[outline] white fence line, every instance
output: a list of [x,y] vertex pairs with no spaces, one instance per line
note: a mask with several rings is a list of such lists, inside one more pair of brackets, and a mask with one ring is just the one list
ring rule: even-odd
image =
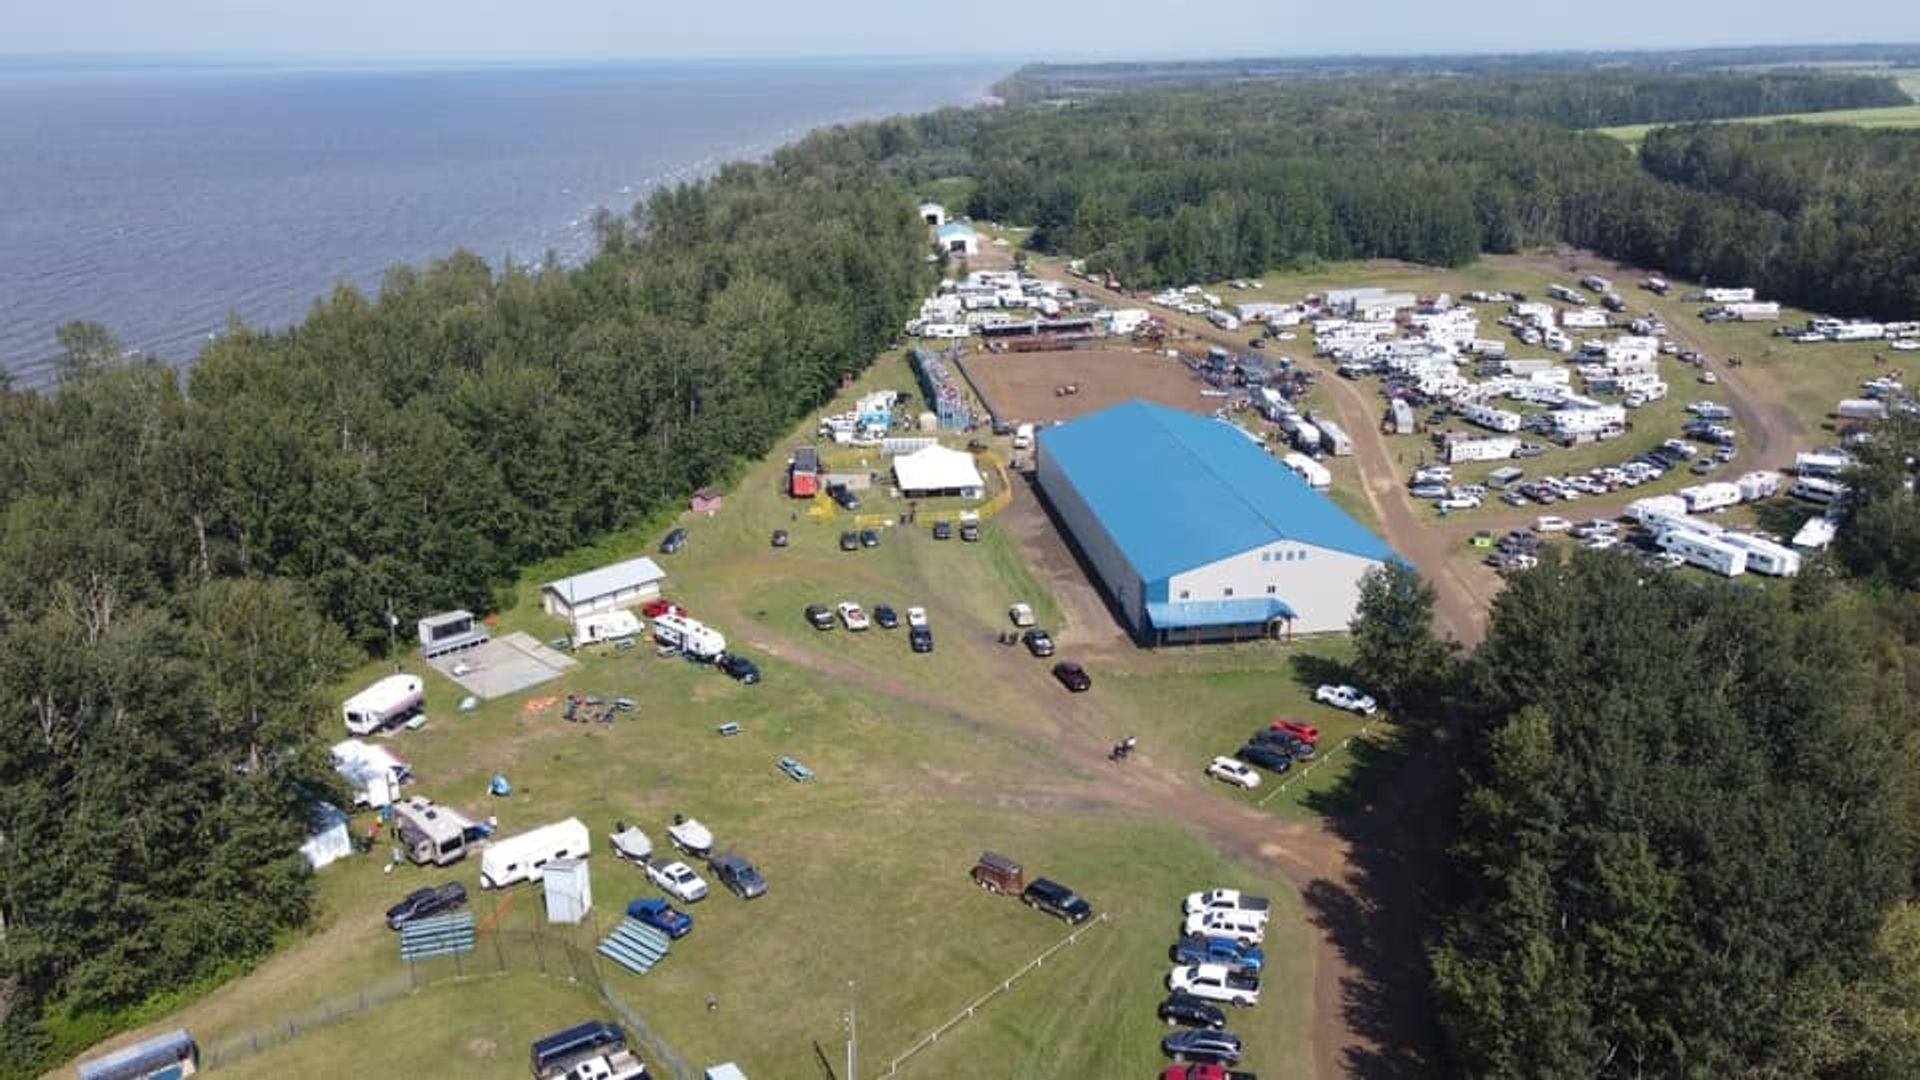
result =
[[1316,759],[1302,770],[1289,773],[1287,779],[1273,788],[1256,805],[1263,808],[1272,799],[1285,791],[1296,782],[1306,779],[1317,769],[1328,762],[1341,750],[1346,750],[1356,738],[1365,738],[1373,728],[1375,722],[1369,721],[1356,733],[1343,739],[1338,747],[1323,756],[1316,755]]
[[1067,946],[1076,943],[1081,935],[1092,928],[1110,921],[1110,912],[1101,912],[1093,922],[1078,928],[1042,952],[1001,983],[967,1005],[951,1018],[931,1031],[888,1062],[884,1076],[894,1076],[901,1064],[934,1043],[937,1039],[968,1018],[995,996],[1010,990],[1016,981],[1040,967],[1049,956]]

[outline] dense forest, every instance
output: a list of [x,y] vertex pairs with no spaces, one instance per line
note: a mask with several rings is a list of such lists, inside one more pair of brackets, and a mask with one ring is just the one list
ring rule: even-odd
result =
[[[1444,77],[1457,79],[1531,75],[1539,84],[1567,78],[1576,84],[1597,77],[1625,87],[1651,76],[1716,76],[1729,71],[1793,76],[1849,70],[1920,68],[1920,45],[1892,43],[1836,45],[1745,46],[1689,49],[1466,55],[1370,55],[1226,58],[1222,59],[1028,64],[996,86],[996,91],[1010,101],[1022,102],[1145,89],[1194,88],[1265,81],[1362,77],[1373,80]],[[1681,112],[1611,123],[1632,123],[1682,119]],[[1753,112],[1799,111],[1761,108]],[[1829,104],[1812,108],[1855,107]]]
[[1456,820],[1430,960],[1434,997],[1455,1072],[1482,1077],[1682,1076],[1900,1077],[1920,1072],[1920,851],[1915,850],[1920,753],[1920,504],[1911,488],[1920,423],[1907,418],[1882,431],[1855,470],[1837,557],[1779,589],[1701,582],[1667,588],[1634,561],[1612,553],[1577,553],[1515,577],[1495,602],[1487,639],[1465,658],[1431,634],[1432,590],[1402,567],[1369,581],[1355,628],[1356,661],[1406,724],[1437,736],[1424,747],[1462,777],[1451,797]]
[[602,217],[603,253],[581,268],[489,268],[469,254],[390,274],[376,298],[341,288],[285,333],[231,327],[186,373],[148,362],[129,365],[99,326],[63,330],[59,386],[45,393],[0,392],[0,835],[0,1073],[33,1071],[102,1033],[87,1021],[163,989],[229,971],[305,916],[308,889],[298,856],[305,799],[334,791],[317,726],[317,691],[364,648],[384,648],[389,610],[405,620],[456,605],[491,611],[520,567],[645,518],[759,454],[888,342],[927,283],[925,235],[904,193],[862,161],[821,140],[786,149],[766,165],[730,167],[711,181],[659,192],[629,217]]
[[977,217],[1032,225],[1035,250],[1079,256],[1135,285],[1156,286],[1257,275],[1272,267],[1370,256],[1456,266],[1480,254],[1567,242],[1677,275],[1753,284],[1773,297],[1836,314],[1920,318],[1919,131],[1868,131],[1803,124],[1681,127],[1651,134],[1639,160],[1616,140],[1574,128],[1633,120],[1666,121],[1908,100],[1889,79],[1798,75],[1582,73],[1568,76],[1296,80],[1119,94],[988,111],[950,111],[849,132],[871,157],[911,184],[965,176],[973,185],[968,211]]

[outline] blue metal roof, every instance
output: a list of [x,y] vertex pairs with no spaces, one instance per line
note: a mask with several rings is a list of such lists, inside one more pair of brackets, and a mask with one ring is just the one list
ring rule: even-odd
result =
[[951,222],[937,228],[936,235],[940,240],[947,240],[956,238],[977,236],[975,230],[967,224],[958,222]]
[[1294,619],[1298,615],[1288,604],[1272,596],[1239,599],[1177,602],[1148,602],[1146,609],[1151,624],[1157,629],[1170,629],[1268,623],[1276,619]]
[[1060,468],[1144,581],[1150,582],[1282,539],[1381,561],[1398,558],[1384,542],[1307,484],[1229,423],[1134,399],[1039,433],[1040,451]]

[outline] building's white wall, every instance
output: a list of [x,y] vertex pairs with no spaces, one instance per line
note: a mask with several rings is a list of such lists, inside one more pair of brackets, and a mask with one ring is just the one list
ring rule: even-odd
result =
[[1282,540],[1170,576],[1168,602],[1277,597],[1295,610],[1294,632],[1306,633],[1346,630],[1358,604],[1360,579],[1379,562],[1343,552]]
[[1043,448],[1037,452],[1036,479],[1065,529],[1093,567],[1101,586],[1123,612],[1130,632],[1142,634],[1145,623],[1143,583],[1095,515]]
[[631,608],[658,596],[660,591],[659,582],[649,582],[570,605],[553,589],[543,589],[543,607],[547,614],[575,622],[582,617],[614,610]]

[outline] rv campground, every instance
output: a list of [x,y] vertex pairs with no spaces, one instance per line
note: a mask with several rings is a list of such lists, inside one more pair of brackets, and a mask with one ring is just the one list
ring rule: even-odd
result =
[[[410,655],[401,666],[426,678],[428,723],[386,743],[413,766],[416,792],[513,833],[573,816],[593,832],[593,913],[582,927],[547,925],[537,884],[482,892],[476,857],[441,871],[388,864],[386,839],[318,874],[318,918],[255,968],[166,1019],[191,1028],[218,1068],[249,1076],[309,1075],[339,1061],[376,1061],[383,1073],[522,1076],[528,1039],[609,1010],[589,983],[602,980],[678,1058],[696,1066],[734,1059],[753,1077],[843,1076],[848,1009],[857,1012],[859,1074],[874,1075],[947,1022],[965,1017],[897,1068],[904,1076],[1152,1075],[1164,1062],[1156,1016],[1185,893],[1223,884],[1274,898],[1261,1004],[1228,1017],[1260,1076],[1341,1075],[1371,1052],[1419,1063],[1428,1023],[1418,999],[1383,992],[1381,968],[1420,978],[1414,919],[1393,906],[1422,871],[1357,854],[1353,815],[1386,829],[1415,827],[1383,811],[1404,779],[1396,731],[1312,703],[1314,684],[1351,679],[1342,637],[1145,651],[1127,641],[1019,472],[987,471],[1005,484],[978,543],[932,539],[929,502],[915,524],[883,526],[907,507],[875,486],[857,515],[781,492],[787,451],[816,441],[811,417],[766,457],[735,475],[719,512],[658,519],[528,574],[494,628],[551,640],[567,629],[539,607],[542,582],[646,553],[667,571],[665,591],[762,668],[757,686],[641,645],[578,651],[579,666],[553,682],[458,712],[462,690]],[[1799,451],[1836,440],[1824,417],[1868,377],[1914,377],[1915,357],[1859,344],[1796,345],[1760,324],[1703,323],[1676,280],[1672,297],[1630,292],[1632,310],[1654,309],[1706,362],[1696,369],[1662,358],[1674,394],[1637,412],[1630,435],[1525,461],[1530,471],[1584,468],[1671,437],[1687,400],[1721,401],[1735,411],[1742,447],[1731,471],[1782,467]],[[1529,522],[1541,511],[1494,504],[1442,517],[1406,496],[1405,477],[1428,440],[1380,433],[1377,386],[1334,376],[1304,333],[1264,347],[1321,371],[1307,404],[1330,410],[1356,438],[1356,456],[1334,460],[1335,495],[1437,583],[1444,628],[1471,643],[1499,586],[1467,538]],[[536,935],[589,953],[634,898],[660,895],[638,867],[614,859],[605,841],[617,820],[645,828],[660,849],[674,813],[696,816],[767,875],[767,895],[743,902],[722,889],[688,909],[697,926],[644,978],[600,960],[587,979],[489,944]],[[1213,289],[1243,299],[1294,299],[1332,287],[1376,285],[1422,292],[1529,291],[1596,271],[1632,288],[1634,271],[1565,251],[1488,258],[1458,270],[1367,262],[1264,277],[1258,290]],[[1139,349],[1073,354],[1056,376],[1047,355],[1004,356],[1019,394],[1044,403],[1056,383],[1096,384],[1106,376],[1194,412],[1216,408],[1179,365]],[[481,934],[476,964],[402,964],[381,912],[414,887],[465,881]],[[1072,932],[1061,922],[974,887],[967,872],[983,849],[1075,887],[1104,916],[967,1017],[964,1012]],[[1242,793],[1205,777],[1205,762],[1279,716],[1317,723],[1326,752],[1315,766]],[[936,649],[915,655],[902,630],[813,630],[803,609],[842,601],[928,609]],[[1066,694],[1041,660],[1002,640],[1011,603],[1024,602],[1095,681],[1089,694]],[[915,386],[903,356],[889,353],[845,390],[829,412],[873,389]],[[611,724],[566,722],[567,693],[635,699]],[[1627,500],[1688,482],[1675,478],[1569,507],[1568,516],[1615,514]],[[332,688],[337,701],[393,669],[377,663]],[[1176,316],[1187,342],[1246,340]],[[840,533],[872,524],[880,544],[843,552]],[[1132,761],[1109,762],[1106,749],[1127,734],[1141,739]],[[676,525],[690,536],[684,551],[656,555],[658,539]],[[352,1007],[372,987],[412,988],[371,1008]],[[775,766],[786,755],[814,772],[798,783]],[[287,1017],[339,1014],[289,1035]],[[494,773],[512,780],[510,797],[487,794]],[[1002,437],[987,456],[1012,458]]]

